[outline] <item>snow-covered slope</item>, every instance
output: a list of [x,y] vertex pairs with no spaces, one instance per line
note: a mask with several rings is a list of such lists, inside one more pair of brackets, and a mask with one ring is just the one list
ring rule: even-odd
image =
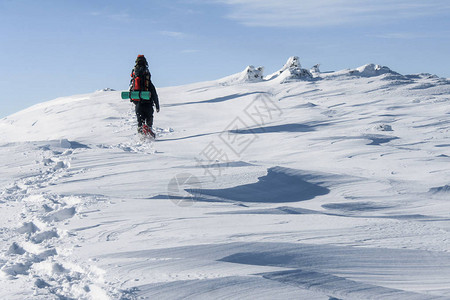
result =
[[450,81],[429,74],[401,75],[387,68],[371,64],[354,69],[294,77],[296,70],[302,70],[298,57],[280,71],[263,78],[262,69],[252,68],[220,80],[158,90],[162,105],[160,114],[155,114],[156,142],[141,140],[137,134],[132,104],[120,98],[120,92],[104,91],[58,99],[40,104],[0,120],[0,267],[0,299],[217,299],[448,299],[450,295],[450,158],[449,125]]

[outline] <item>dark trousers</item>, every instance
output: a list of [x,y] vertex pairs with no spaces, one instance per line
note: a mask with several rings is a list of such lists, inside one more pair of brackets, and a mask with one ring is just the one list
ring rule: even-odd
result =
[[152,126],[153,122],[153,112],[154,112],[152,103],[151,102],[137,101],[135,103],[135,110],[139,127],[142,127],[143,123],[150,127]]

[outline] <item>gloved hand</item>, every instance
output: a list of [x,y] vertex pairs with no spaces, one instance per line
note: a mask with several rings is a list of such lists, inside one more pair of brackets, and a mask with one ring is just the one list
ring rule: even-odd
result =
[[159,113],[160,109],[158,108],[157,107],[156,112]]

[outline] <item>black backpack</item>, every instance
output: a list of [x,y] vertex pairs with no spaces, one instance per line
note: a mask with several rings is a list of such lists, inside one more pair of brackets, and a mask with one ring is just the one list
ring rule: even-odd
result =
[[133,70],[132,71],[131,76],[132,78],[130,82],[130,91],[149,91],[150,89],[150,77],[151,77],[150,73],[148,69],[148,64],[145,58],[145,57],[140,55],[136,60],[136,64]]

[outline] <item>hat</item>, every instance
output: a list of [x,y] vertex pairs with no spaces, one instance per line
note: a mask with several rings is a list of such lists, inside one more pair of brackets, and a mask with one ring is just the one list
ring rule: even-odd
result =
[[144,55],[138,55],[135,62],[138,65],[148,65],[148,63]]

